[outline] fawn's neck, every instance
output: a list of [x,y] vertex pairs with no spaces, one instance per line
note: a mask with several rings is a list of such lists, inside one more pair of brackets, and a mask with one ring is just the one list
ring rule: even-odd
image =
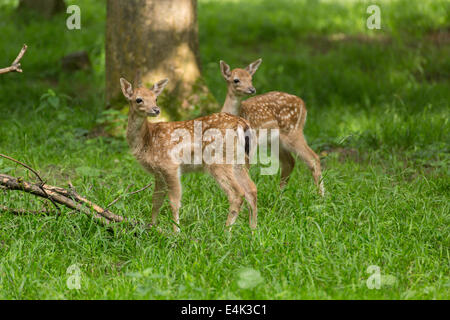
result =
[[136,150],[137,149],[144,144],[143,140],[146,135],[146,131],[149,131],[149,124],[146,118],[138,115],[130,109],[128,120],[127,133],[126,132],[127,140],[129,145],[132,150]]
[[229,89],[221,112],[226,112],[234,115],[238,115],[240,111],[241,102],[241,98],[237,96]]

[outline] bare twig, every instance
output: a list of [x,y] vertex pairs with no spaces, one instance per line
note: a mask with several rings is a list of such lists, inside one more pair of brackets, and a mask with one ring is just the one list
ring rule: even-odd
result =
[[133,195],[143,191],[147,189],[151,186],[152,186],[152,183],[149,184],[141,189],[138,190],[130,193],[127,195]]
[[32,168],[24,163],[20,161],[5,155],[1,154],[0,153],[0,157],[2,157],[9,160],[19,164],[29,170],[36,175],[40,182],[43,182],[42,178],[40,176],[37,171],[36,171]]
[[0,74],[2,74],[10,72],[16,72],[21,73],[24,71],[21,69],[21,65],[20,61],[23,57],[25,53],[27,50],[27,45],[24,44],[21,50],[18,55],[14,61],[11,66],[6,68],[0,69]]
[[22,162],[8,156],[1,154],[0,153],[0,157],[2,157],[9,160],[14,162],[24,167],[29,170],[36,175],[40,182],[39,188],[40,186],[40,188],[46,196],[52,203],[58,211],[59,215],[60,213],[60,209],[56,203],[55,203],[51,197],[49,197],[44,187],[45,183],[36,170],[35,170],[29,166]]
[[108,208],[110,207],[123,197],[124,197],[127,192],[132,185],[133,187],[133,184],[130,184],[126,189],[123,194],[120,195],[105,207]]
[[76,190],[71,181],[68,181],[68,186],[70,191],[76,192]]
[[152,183],[151,183],[146,186],[138,190],[131,192],[127,194],[126,194],[129,189],[133,184],[129,185],[126,189],[124,193],[118,197],[109,204],[108,204],[106,208],[108,208],[115,204],[117,201],[124,197],[136,194],[143,191],[147,189],[151,186],[152,186]]

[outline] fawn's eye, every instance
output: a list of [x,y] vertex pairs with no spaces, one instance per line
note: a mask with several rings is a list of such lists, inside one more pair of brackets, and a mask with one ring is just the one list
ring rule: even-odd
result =
[[136,101],[136,103],[140,104],[144,102],[143,101],[141,98],[137,98]]
[[240,82],[240,80],[238,79],[234,79],[234,83],[236,83],[236,84]]

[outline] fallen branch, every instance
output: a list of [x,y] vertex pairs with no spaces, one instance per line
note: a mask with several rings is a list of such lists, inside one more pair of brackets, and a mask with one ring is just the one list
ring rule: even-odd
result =
[[[139,193],[150,187],[152,183],[139,190],[120,196],[112,202],[104,209],[100,206],[79,195],[69,181],[69,190],[45,184],[38,172],[26,164],[6,155],[0,154],[0,157],[7,159],[21,165],[35,174],[40,182],[39,184],[35,184],[4,174],[0,174],[0,189],[6,191],[14,190],[19,191],[26,192],[51,201],[58,211],[59,216],[60,210],[57,204],[63,205],[73,210],[87,215],[103,225],[108,225],[115,223],[127,222],[134,226],[138,225],[136,221],[129,220],[108,210],[108,208],[118,201],[122,197]],[[13,209],[0,206],[0,211],[10,212],[17,215],[30,214],[47,214],[51,211],[46,209],[39,211],[32,211],[24,209]],[[142,225],[144,228],[149,229],[153,225]],[[125,191],[126,193],[132,185],[129,185]]]
[[12,72],[16,72],[21,73],[24,71],[21,69],[21,65],[20,61],[24,55],[27,50],[27,45],[23,45],[23,46],[20,52],[14,61],[11,66],[6,68],[0,69],[0,74],[2,74]]
[[[79,212],[84,214],[94,219],[94,221],[102,225],[110,226],[116,223],[120,223],[124,222],[133,227],[140,226],[146,230],[153,229],[153,225],[142,224],[130,219],[127,219],[108,210],[103,208],[79,195],[75,191],[52,186],[47,184],[43,186],[25,181],[20,178],[16,178],[5,174],[0,174],[0,187],[6,190],[13,191],[20,191],[32,194],[39,197],[51,200],[72,210],[70,213]],[[0,206],[0,212],[8,212],[17,215],[49,215],[53,212],[48,209],[42,209],[37,211],[24,209],[16,209]],[[152,185],[150,184],[139,190],[129,193],[128,195],[136,194],[148,188]],[[159,233],[164,233],[158,228],[154,229]]]
[[24,167],[30,171],[34,174],[35,174],[38,179],[39,179],[40,183],[39,188],[43,191],[46,196],[47,199],[49,199],[58,211],[58,214],[60,214],[60,209],[56,203],[47,195],[45,189],[42,187],[46,184],[45,183],[36,170],[35,170],[29,166],[22,162],[8,156],[1,154],[0,153],[0,157],[2,157],[9,160],[14,162]]
[[46,185],[42,186],[37,184],[33,184],[23,180],[4,174],[0,174],[0,185],[1,185],[9,190],[13,190],[25,192],[47,199],[51,199],[52,201],[65,206],[76,211],[83,213],[90,217],[94,218],[98,222],[104,225],[108,225],[115,222],[125,222],[124,218],[104,209],[73,192],[71,192],[62,188]]

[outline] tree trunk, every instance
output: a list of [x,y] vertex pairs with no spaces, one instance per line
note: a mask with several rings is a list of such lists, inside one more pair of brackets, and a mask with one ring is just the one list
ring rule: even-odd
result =
[[140,82],[148,86],[164,78],[169,78],[170,82],[159,103],[164,111],[174,118],[187,115],[193,111],[197,114],[205,113],[217,107],[217,103],[201,79],[201,75],[198,50],[197,0],[107,0],[106,52],[106,100],[108,107],[119,108],[124,105],[121,95],[119,77],[125,77],[136,85]]
[[49,17],[57,13],[65,11],[66,7],[64,0],[20,0],[19,9],[24,8],[35,10],[44,16]]

